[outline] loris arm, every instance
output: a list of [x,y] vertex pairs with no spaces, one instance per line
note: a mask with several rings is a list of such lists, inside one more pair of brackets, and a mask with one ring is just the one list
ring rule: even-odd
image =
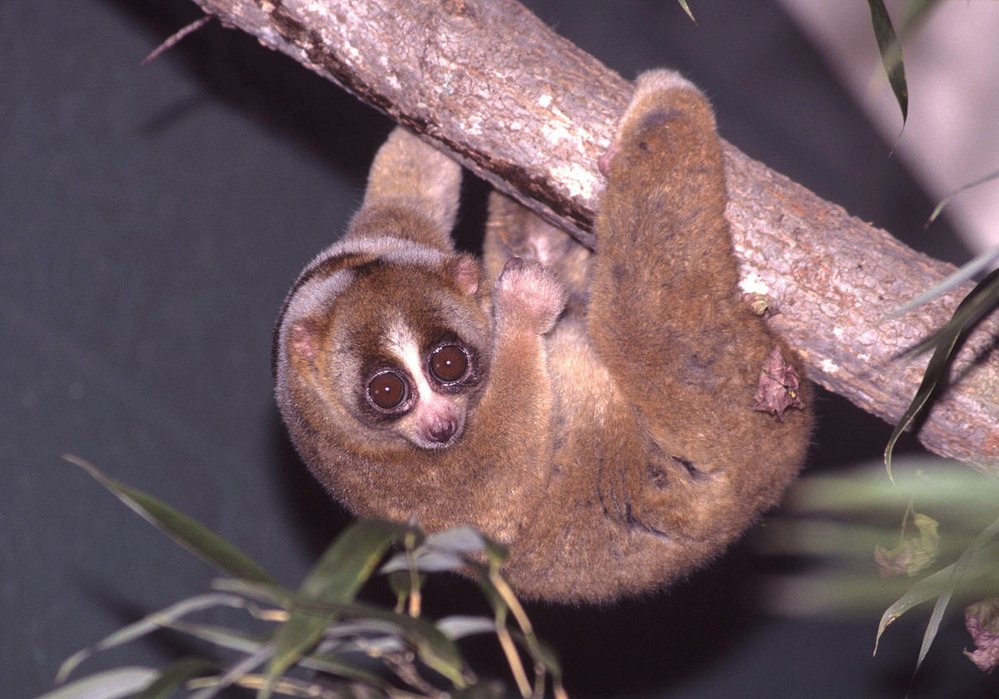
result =
[[370,169],[363,204],[351,224],[348,235],[365,235],[369,229],[381,231],[394,230],[394,234],[423,244],[451,250],[450,232],[455,222],[458,208],[461,179],[461,168],[455,161],[424,142],[403,127],[396,127],[378,151]]

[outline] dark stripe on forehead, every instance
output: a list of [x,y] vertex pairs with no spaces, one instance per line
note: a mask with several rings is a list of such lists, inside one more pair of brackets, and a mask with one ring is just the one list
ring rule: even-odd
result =
[[350,269],[379,260],[379,255],[368,252],[351,252],[331,255],[309,265],[299,276],[285,297],[278,315],[276,321],[272,335],[271,361],[272,377],[276,376],[277,365],[279,350],[280,332],[291,301],[302,286],[310,281],[329,277],[341,270]]

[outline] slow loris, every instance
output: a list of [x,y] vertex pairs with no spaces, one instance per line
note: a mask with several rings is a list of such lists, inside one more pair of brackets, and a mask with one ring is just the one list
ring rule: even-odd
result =
[[664,586],[716,556],[778,498],[802,465],[810,431],[810,388],[786,370],[789,410],[778,417],[753,408],[764,364],[775,348],[790,360],[789,352],[739,298],[737,267],[724,214],[726,187],[712,109],[696,87],[672,71],[643,73],[610,150],[600,163],[607,179],[595,226],[595,255],[500,194],[491,198],[484,261],[454,251],[450,236],[458,204],[460,166],[399,127],[375,156],[363,205],[341,240],[320,254],[300,275],[284,304],[275,341],[276,395],[297,450],[330,493],[360,515],[417,522],[430,531],[468,523],[511,548],[505,572],[524,596],[564,601],[603,601]]

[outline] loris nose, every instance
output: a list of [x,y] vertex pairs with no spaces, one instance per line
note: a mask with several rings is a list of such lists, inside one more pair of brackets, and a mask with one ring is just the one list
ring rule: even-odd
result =
[[455,434],[458,428],[457,422],[451,420],[441,420],[434,423],[429,430],[429,437],[432,441],[443,444],[449,441]]

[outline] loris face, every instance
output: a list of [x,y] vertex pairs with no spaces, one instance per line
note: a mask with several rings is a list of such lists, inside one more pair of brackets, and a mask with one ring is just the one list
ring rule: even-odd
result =
[[360,271],[348,290],[338,299],[330,328],[327,366],[334,396],[339,396],[360,428],[377,434],[379,442],[403,440],[420,449],[444,449],[459,440],[465,430],[469,413],[476,405],[488,373],[491,338],[491,322],[477,297],[440,283],[438,276],[419,270],[376,265],[367,271]]

